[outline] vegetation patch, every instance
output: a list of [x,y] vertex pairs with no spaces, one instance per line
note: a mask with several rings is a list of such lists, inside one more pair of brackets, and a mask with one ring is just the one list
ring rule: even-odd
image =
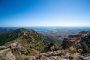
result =
[[70,47],[70,51],[74,53],[77,52],[77,49],[73,47]]
[[50,45],[54,45],[53,41],[52,43],[51,41]]
[[23,32],[27,30],[23,28],[19,28],[21,29],[14,30],[14,31],[2,34],[0,34],[0,45],[2,45],[10,41],[12,41],[18,38],[23,35]]
[[46,50],[42,50],[41,53],[46,53],[47,51]]
[[22,60],[29,60],[29,58],[25,58]]
[[55,52],[58,48],[56,47],[54,47]]

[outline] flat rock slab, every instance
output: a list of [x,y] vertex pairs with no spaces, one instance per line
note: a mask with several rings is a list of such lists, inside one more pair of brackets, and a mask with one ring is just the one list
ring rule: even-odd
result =
[[0,50],[0,54],[4,53],[6,51],[10,50],[10,48],[8,48],[6,49]]
[[4,46],[0,46],[0,50],[6,49],[8,47]]

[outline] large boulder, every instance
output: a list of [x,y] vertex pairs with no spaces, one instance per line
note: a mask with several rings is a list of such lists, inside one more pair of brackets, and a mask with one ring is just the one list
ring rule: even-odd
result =
[[16,43],[12,43],[11,45],[11,49],[12,49],[16,48],[17,44]]

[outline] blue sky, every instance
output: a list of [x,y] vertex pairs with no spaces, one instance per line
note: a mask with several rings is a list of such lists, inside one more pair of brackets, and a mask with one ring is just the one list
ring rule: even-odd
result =
[[29,26],[27,27],[32,26],[90,26],[90,0],[0,0],[0,27],[22,27]]

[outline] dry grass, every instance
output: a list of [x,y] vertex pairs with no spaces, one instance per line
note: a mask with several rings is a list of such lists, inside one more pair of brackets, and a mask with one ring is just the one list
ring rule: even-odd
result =
[[74,53],[77,52],[77,49],[73,47],[68,48],[70,49],[70,51]]

